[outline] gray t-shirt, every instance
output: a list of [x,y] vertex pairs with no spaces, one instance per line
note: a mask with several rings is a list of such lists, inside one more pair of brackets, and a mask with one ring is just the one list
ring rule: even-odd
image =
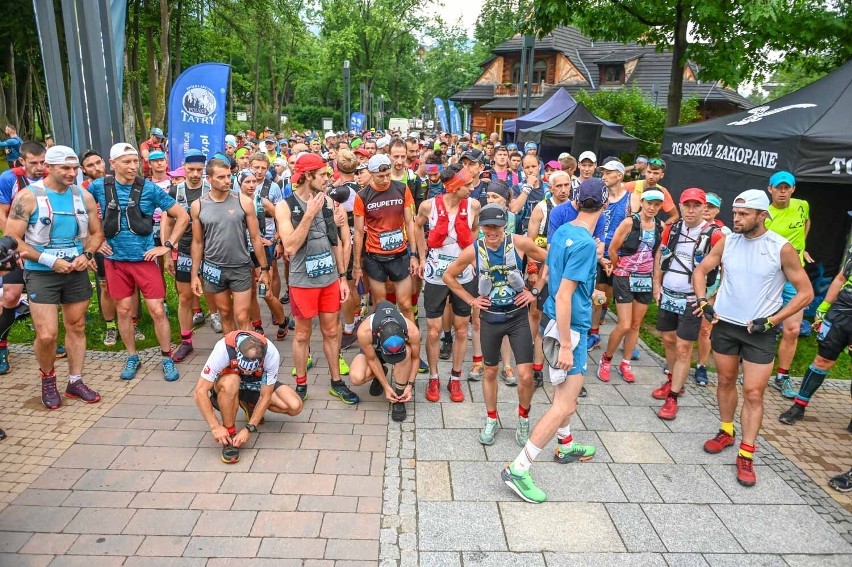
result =
[[203,255],[205,261],[221,267],[240,267],[249,264],[251,260],[246,240],[246,224],[245,213],[241,205],[239,196],[229,194],[223,202],[212,201],[209,194],[199,198],[199,218],[204,231],[204,248]]
[[[326,231],[326,226],[322,210],[313,219],[305,241],[302,246],[291,259],[290,268],[290,286],[305,288],[321,288],[329,286],[338,279],[336,262],[333,250]],[[292,196],[298,204],[299,211],[291,207],[291,221],[295,230],[300,222],[295,219],[303,214],[307,207],[307,203],[294,194]]]

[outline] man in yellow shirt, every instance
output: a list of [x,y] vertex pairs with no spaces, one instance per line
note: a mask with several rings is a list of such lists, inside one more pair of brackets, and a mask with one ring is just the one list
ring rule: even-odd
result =
[[[795,176],[787,171],[778,171],[770,177],[768,190],[772,200],[769,209],[770,217],[764,222],[768,229],[786,238],[797,252],[803,265],[814,261],[806,250],[806,239],[811,226],[808,201],[792,198],[796,188]],[[779,390],[785,398],[791,399],[795,397],[797,392],[789,376],[789,367],[796,353],[798,338],[803,317],[803,310],[784,321],[783,332],[777,356],[778,364],[777,375],[771,382],[772,386]],[[785,305],[795,294],[795,288],[788,282],[784,286],[783,297]]]

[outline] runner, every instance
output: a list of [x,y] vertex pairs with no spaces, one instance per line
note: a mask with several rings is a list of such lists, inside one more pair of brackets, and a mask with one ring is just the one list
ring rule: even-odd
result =
[[[420,333],[417,325],[403,317],[398,307],[387,301],[381,301],[376,306],[375,312],[367,317],[357,329],[357,338],[360,350],[351,363],[350,379],[354,385],[361,385],[371,380],[369,391],[371,396],[377,396],[384,392],[387,400],[391,403],[391,417],[393,421],[400,422],[405,420],[407,414],[405,404],[412,399],[420,354]],[[385,365],[391,365],[393,385]]]
[[26,277],[31,317],[36,334],[34,348],[40,371],[42,404],[50,410],[61,407],[61,398],[57,389],[55,368],[57,338],[59,323],[57,307],[61,307],[69,360],[69,375],[65,395],[69,398],[78,398],[88,403],[100,401],[100,395],[84,384],[82,377],[86,349],[85,318],[92,292],[88,274],[88,267],[94,252],[104,243],[96,203],[89,193],[75,185],[79,161],[73,150],[65,146],[54,146],[45,153],[46,176],[16,195],[5,230],[6,234],[15,238],[19,244],[18,249],[26,258]]
[[511,188],[520,184],[520,176],[510,168],[509,161],[509,152],[505,146],[499,146],[494,151],[494,155],[493,174],[498,180],[506,182]]
[[23,141],[17,133],[16,127],[11,124],[7,124],[4,130],[7,137],[6,141],[0,142],[0,148],[3,148],[6,157],[8,168],[10,170],[17,166],[21,155],[20,151]]
[[[487,414],[485,424],[480,434],[480,443],[487,445],[493,445],[498,426],[497,401],[497,372],[504,337],[508,337],[517,365],[519,380],[518,387],[518,425],[515,438],[522,447],[529,437],[529,412],[535,388],[532,369],[533,349],[527,306],[537,297],[525,287],[521,269],[525,258],[540,262],[546,260],[547,252],[523,235],[507,234],[508,211],[499,205],[489,204],[480,210],[479,223],[485,235],[463,250],[457,259],[444,272],[443,280],[452,292],[466,303],[478,308],[482,323],[480,332],[485,370],[483,384],[483,392]],[[467,291],[457,279],[471,266],[475,267],[478,278],[476,295]]]
[[[224,334],[239,329],[248,330],[251,324],[250,315],[253,279],[253,266],[248,246],[249,239],[255,250],[263,250],[255,208],[252,199],[242,194],[237,195],[231,194],[230,167],[226,162],[215,158],[207,161],[206,172],[210,190],[191,204],[192,230],[191,262],[196,269],[191,273],[191,287],[198,298],[205,292],[210,293],[220,316]],[[258,260],[261,271],[259,283],[269,286],[269,268],[265,255],[261,254]],[[252,170],[242,170],[237,178],[238,183],[257,183]]]
[[[696,267],[692,278],[697,300],[695,314],[712,320],[715,326],[711,337],[718,377],[717,396],[721,421],[719,433],[704,444],[704,451],[715,454],[734,444],[734,417],[738,401],[737,378],[741,359],[743,370],[743,405],[740,416],[743,429],[740,447],[736,461],[738,482],[746,487],[756,484],[753,455],[764,412],[763,396],[772,371],[778,325],[810,303],[813,298],[813,290],[795,249],[786,239],[767,229],[765,223],[769,214],[770,203],[765,191],[747,190],[736,197],[733,203],[734,233],[713,249],[705,260]],[[706,280],[709,273],[723,263],[724,270],[715,308],[706,299]],[[785,281],[790,281],[798,292],[791,301],[783,305],[782,293]]]
[[664,201],[662,206],[662,210],[667,216],[666,225],[671,225],[678,221],[680,216],[669,191],[664,187],[659,185],[659,181],[665,176],[665,162],[659,158],[653,158],[649,160],[644,172],[644,178],[626,183],[624,188],[632,193],[631,202],[631,207],[634,212],[638,211],[641,205],[640,196],[644,190],[655,188],[664,193]]
[[524,500],[536,503],[544,502],[548,497],[534,482],[530,473],[532,463],[550,439],[556,434],[557,444],[554,460],[562,464],[592,459],[596,448],[574,442],[570,430],[570,419],[576,409],[586,370],[587,348],[587,333],[593,320],[591,307],[593,296],[601,294],[594,289],[597,260],[597,245],[590,234],[608,201],[607,186],[599,179],[589,179],[582,184],[577,194],[580,210],[577,219],[558,228],[552,240],[547,260],[550,294],[544,305],[545,337],[553,337],[548,341],[549,378],[554,387],[553,403],[539,421],[516,459],[502,470],[501,477],[504,483]]
[[521,186],[514,192],[511,209],[518,217],[518,232],[526,235],[532,209],[540,202],[544,200],[548,189],[547,184],[541,180],[539,172],[539,161],[535,155],[527,154],[522,160],[524,179]]
[[140,143],[139,148],[139,157],[141,158],[143,167],[143,176],[146,178],[150,178],[151,172],[149,161],[151,152],[164,149],[165,136],[162,129],[155,127],[150,129],[150,135],[148,139]]
[[626,382],[633,383],[635,379],[627,353],[632,353],[638,341],[639,331],[648,307],[654,297],[652,284],[655,272],[659,265],[659,250],[661,243],[662,225],[655,219],[665,196],[659,190],[646,190],[642,196],[642,206],[639,214],[634,214],[623,220],[616,230],[610,243],[609,256],[614,265],[613,274],[613,287],[618,319],[618,323],[611,333],[597,371],[598,378],[605,383],[610,381],[612,360],[618,347],[624,338],[623,356],[618,371]]
[[[662,246],[660,250],[660,270],[655,270],[654,291],[659,307],[656,327],[661,334],[665,351],[668,372],[664,384],[652,392],[654,399],[665,400],[657,415],[662,419],[675,420],[678,410],[677,399],[683,390],[692,360],[693,344],[698,338],[702,320],[689,309],[689,304],[694,303],[693,276],[695,268],[710,251],[724,236],[715,224],[710,224],[702,218],[707,198],[703,190],[696,188],[685,189],[680,198],[680,210],[681,220],[665,229],[662,236]],[[719,274],[716,270],[707,280],[707,284],[713,285]],[[703,291],[700,297],[706,297]]]
[[[426,200],[420,205],[416,221],[416,239],[421,257],[425,260],[419,271],[425,281],[424,300],[428,330],[426,349],[429,372],[429,379],[425,397],[430,402],[440,402],[440,382],[438,372],[439,344],[441,337],[442,321],[448,300],[453,314],[453,326],[457,337],[464,337],[471,312],[471,306],[445,284],[443,278],[445,271],[473,241],[478,230],[477,220],[481,204],[468,196],[476,181],[468,169],[454,166],[444,170],[441,179],[446,193]],[[460,385],[461,367],[467,348],[467,341],[461,339],[452,344],[452,368],[448,386],[451,401],[459,403],[464,401],[464,394]],[[474,293],[474,275],[472,267],[468,267],[456,277],[456,281],[469,295]],[[423,229],[428,223],[428,241]]]
[[120,376],[124,380],[134,379],[142,363],[136,351],[136,342],[133,318],[134,304],[138,304],[137,289],[141,292],[152,320],[161,351],[164,377],[167,381],[177,380],[180,376],[171,358],[171,329],[165,310],[165,284],[156,259],[163,256],[166,268],[171,269],[173,244],[168,241],[157,247],[153,247],[153,212],[158,207],[175,218],[174,232],[181,235],[189,223],[189,216],[169,195],[152,183],[137,176],[139,157],[137,150],[127,143],[117,143],[110,149],[110,163],[115,175],[92,181],[89,190],[97,201],[103,216],[103,228],[107,242],[99,249],[105,256],[106,276],[110,293],[116,301],[119,333],[129,355]]
[[[215,441],[223,446],[221,459],[225,464],[233,464],[239,461],[240,449],[263,422],[266,410],[292,416],[300,414],[303,408],[302,401],[292,388],[278,381],[280,354],[274,345],[269,343],[264,336],[250,331],[230,331],[216,343],[205,364],[194,390],[195,402],[207,424]],[[235,425],[236,416],[239,406],[245,411],[247,424],[238,434]],[[221,413],[222,423],[217,419],[214,409]]]
[[[360,298],[355,280],[352,276],[353,258],[352,250],[354,238],[354,207],[355,199],[360,188],[359,184],[355,180],[355,176],[360,166],[358,157],[348,149],[343,148],[338,151],[338,158],[337,162],[339,175],[327,193],[331,199],[341,207],[346,214],[349,234],[349,245],[345,251],[344,263],[347,267],[346,272],[346,284],[349,288],[349,294],[346,301],[342,306],[343,316],[343,332],[341,342],[341,350],[347,349],[358,340],[355,334],[356,322],[355,318],[360,308]],[[342,371],[348,368],[341,355],[340,369],[342,374],[349,374]]]
[[329,180],[328,167],[321,157],[306,153],[298,158],[292,178],[295,192],[276,207],[276,215],[285,251],[290,258],[290,297],[292,312],[296,321],[293,348],[296,377],[296,391],[303,400],[307,397],[308,346],[312,331],[312,320],[318,316],[323,340],[323,350],[328,361],[331,381],[329,393],[350,405],[360,402],[358,396],[352,392],[340,378],[340,305],[346,302],[350,291],[346,281],[346,268],[345,259],[349,245],[349,228],[341,208],[342,222],[338,225],[332,199],[323,192]]
[[[814,261],[806,249],[806,241],[811,225],[809,203],[805,200],[793,198],[796,188],[796,178],[788,171],[778,171],[771,176],[767,190],[771,198],[769,217],[766,222],[767,228],[785,238],[793,247],[798,255],[803,266]],[[792,315],[785,320],[778,349],[778,359],[777,374],[770,383],[776,389],[780,391],[783,397],[790,399],[796,398],[796,390],[789,374],[789,368],[795,356],[804,314],[803,310]],[[786,305],[796,294],[796,290],[789,281],[784,285],[783,300]]]

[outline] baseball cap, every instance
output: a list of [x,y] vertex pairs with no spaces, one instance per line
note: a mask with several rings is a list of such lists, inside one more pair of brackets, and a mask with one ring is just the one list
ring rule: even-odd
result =
[[386,155],[382,154],[376,154],[369,159],[368,164],[368,168],[370,172],[377,172],[381,171],[382,166],[387,166],[389,169],[392,165],[390,159]]
[[590,151],[583,151],[579,157],[578,162],[581,162],[585,160],[589,160],[594,163],[597,163],[597,158],[594,152]]
[[184,168],[181,166],[174,170],[168,172],[168,175],[173,178],[176,177],[186,177],[186,173]]
[[474,148],[464,152],[460,157],[460,161],[466,159],[473,162],[482,163],[484,155],[482,151]]
[[45,156],[45,163],[52,165],[79,165],[79,159],[73,149],[67,146],[60,145],[56,145],[47,149]]
[[368,168],[368,164],[366,163],[361,163],[356,166],[355,171],[358,172]]
[[582,203],[590,199],[601,205],[605,204],[608,200],[608,190],[603,181],[599,178],[589,178],[581,183],[576,192],[576,201]]
[[327,139],[331,137],[335,137],[337,135],[332,131],[330,130],[326,132],[324,136],[324,139]]
[[625,171],[625,167],[620,161],[616,159],[612,159],[600,166],[600,169],[611,171],[618,171],[623,174]]
[[395,364],[403,361],[407,355],[405,338],[406,332],[404,328],[392,317],[388,317],[379,323],[378,332],[378,341],[381,357],[387,364]]
[[680,197],[679,202],[684,203],[690,201],[696,201],[706,205],[706,195],[704,191],[698,188],[689,188],[684,190]]
[[233,135],[228,134],[230,135],[226,135],[224,140],[226,145],[236,146],[236,137]]
[[490,226],[505,227],[507,223],[507,213],[504,208],[497,204],[487,204],[480,210],[479,221],[479,226]]
[[546,167],[548,167],[554,169],[561,169],[561,164],[559,161],[555,160],[551,160],[546,163]]
[[770,203],[769,198],[764,191],[757,189],[749,189],[739,194],[733,201],[732,208],[749,208],[761,211],[769,211]]
[[570,153],[566,152],[559,153],[558,160],[562,161],[560,160],[566,159],[571,157]]
[[157,137],[162,139],[165,138],[164,134],[162,129],[156,127],[151,129],[150,134]]
[[206,156],[198,149],[190,149],[185,152],[184,157],[184,163],[202,163],[202,164],[206,162]]
[[517,151],[518,147],[517,144],[513,143],[509,143],[506,147],[508,151]]
[[711,193],[707,193],[706,198],[707,204],[714,206],[717,208],[721,208],[722,203],[721,199],[718,195]]
[[159,150],[155,150],[150,152],[148,157],[148,161],[152,161],[157,160],[166,159],[166,156],[164,152]]
[[279,157],[278,157],[274,159],[273,164],[273,165],[278,166],[287,166],[287,160],[283,158]]
[[529,141],[524,144],[524,151],[525,153],[533,149],[537,149],[537,145],[534,141]]
[[377,149],[381,149],[385,147],[390,143],[391,139],[388,137],[381,137],[376,140],[376,145]]
[[127,143],[117,143],[112,146],[110,150],[110,160],[114,160],[126,155],[131,155],[138,156],[138,151],[131,145]]
[[785,183],[792,187],[796,184],[795,178],[791,172],[781,170],[775,173],[770,177],[769,184],[772,187],[778,187],[780,184]]
[[358,147],[359,148],[355,149],[353,153],[358,156],[361,156],[369,158],[371,155],[369,151],[364,148]]
[[642,192],[641,197],[642,200],[649,201],[655,200],[658,201],[664,201],[664,195],[661,190],[653,189],[647,189]]
[[327,167],[326,162],[318,155],[310,153],[302,153],[297,159],[295,164],[294,171],[291,177],[291,181],[293,184],[297,184],[301,178],[302,174],[307,172],[316,171]]

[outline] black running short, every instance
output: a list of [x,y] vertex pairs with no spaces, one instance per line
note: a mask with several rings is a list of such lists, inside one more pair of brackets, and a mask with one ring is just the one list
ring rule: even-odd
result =
[[596,285],[604,285],[613,286],[613,277],[611,273],[607,275],[603,267],[599,262],[597,265],[597,270]]
[[749,334],[746,327],[719,320],[713,327],[711,334],[711,343],[713,351],[722,355],[733,355],[741,357],[744,361],[759,364],[771,364],[775,357],[776,348],[777,328],[773,328],[770,332]]
[[[448,297],[450,301],[453,314],[460,317],[469,317],[471,313],[471,306],[455,294],[451,292],[448,286],[425,282],[424,297],[424,306],[427,319],[441,318],[443,315]],[[470,282],[463,284],[464,289],[474,296],[477,296],[477,284],[475,279]]]
[[2,276],[3,283],[12,285],[14,284],[23,285],[25,282],[24,270],[20,267],[16,267],[15,269]]
[[92,295],[92,285],[89,279],[89,270],[72,272],[67,274],[62,274],[51,271],[40,271],[28,270],[26,274],[28,298],[31,303],[56,305],[66,305],[88,301]]
[[407,252],[390,255],[382,255],[371,253],[365,253],[363,261],[363,272],[372,280],[384,283],[388,280],[392,282],[397,282],[402,281],[409,277],[410,257]]
[[517,365],[533,363],[533,345],[531,331],[529,324],[528,309],[523,308],[517,310],[511,314],[509,319],[502,323],[488,323],[485,318],[481,318],[480,334],[483,356],[483,361],[486,366],[497,366],[501,359],[501,348],[504,337],[508,336],[510,345]]
[[697,340],[700,332],[702,318],[693,314],[691,308],[688,303],[687,311],[681,315],[662,309],[658,310],[658,316],[656,329],[661,332],[676,332],[676,336],[680,339],[693,342]]
[[628,304],[634,301],[646,305],[650,305],[653,299],[653,292],[635,292],[631,291],[630,281],[630,277],[626,276],[613,276],[613,295],[617,304]]
[[823,321],[821,330],[818,336],[818,353],[821,357],[831,361],[836,361],[845,348],[850,347],[850,353],[852,353],[852,315],[841,313],[832,313],[830,318]]

